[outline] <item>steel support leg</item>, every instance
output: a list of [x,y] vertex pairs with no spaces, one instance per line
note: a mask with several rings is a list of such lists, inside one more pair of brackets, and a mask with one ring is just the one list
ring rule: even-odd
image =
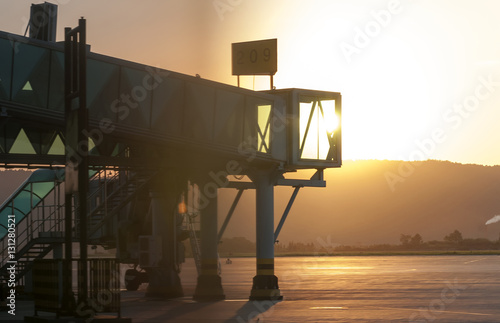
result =
[[219,262],[217,249],[218,245],[217,218],[217,188],[214,186],[209,190],[204,191],[203,189],[209,187],[211,183],[207,181],[200,184],[200,196],[202,196],[199,207],[201,215],[201,272],[198,278],[196,288],[193,299],[197,301],[208,301],[225,299],[221,281],[218,271],[218,264]]
[[274,274],[274,185],[272,172],[266,172],[262,171],[251,177],[256,187],[256,251],[257,263],[256,268],[257,274],[253,279],[253,284],[250,296],[250,300],[282,300],[278,284],[278,279]]
[[161,240],[161,246],[162,250],[160,263],[158,267],[147,268],[147,272],[149,276],[149,282],[146,294],[147,297],[152,297],[175,298],[184,296],[179,275],[175,269],[175,250],[176,246],[175,235],[174,211],[176,204],[175,196],[168,198],[164,190],[150,192],[152,211],[152,234],[156,241]]

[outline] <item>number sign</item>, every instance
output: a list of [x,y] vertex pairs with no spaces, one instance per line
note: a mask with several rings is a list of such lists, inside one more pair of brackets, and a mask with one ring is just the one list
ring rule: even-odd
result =
[[232,46],[232,75],[274,75],[277,70],[277,39],[269,39],[267,40],[253,41],[249,42],[233,43]]

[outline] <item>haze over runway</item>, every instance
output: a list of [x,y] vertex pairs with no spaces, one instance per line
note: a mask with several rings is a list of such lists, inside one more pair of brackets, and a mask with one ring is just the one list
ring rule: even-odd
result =
[[[281,302],[253,302],[248,300],[255,263],[253,258],[233,258],[230,265],[222,263],[222,280],[226,297],[225,301],[202,303],[191,301],[196,284],[196,270],[192,258],[183,266],[181,276],[185,297],[169,301],[144,297],[145,285],[135,292],[122,291],[122,315],[133,319],[134,323],[147,322],[204,322],[402,322],[500,322],[500,310],[498,303],[500,296],[500,280],[497,272],[500,267],[500,256],[360,256],[356,257],[277,257],[275,270],[280,277],[280,287],[285,299]],[[32,302],[18,301],[19,314],[13,319],[22,320],[23,315],[33,315]],[[0,320],[7,318],[7,312],[0,312]]]

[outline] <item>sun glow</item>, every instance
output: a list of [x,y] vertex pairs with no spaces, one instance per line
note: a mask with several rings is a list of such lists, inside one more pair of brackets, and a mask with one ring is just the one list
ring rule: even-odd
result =
[[326,131],[330,137],[339,127],[340,125],[340,122],[338,116],[335,114],[332,115],[327,118],[325,115],[325,125]]
[[335,110],[335,100],[309,100],[303,97],[303,102],[300,103],[300,110],[299,114],[300,124],[300,136],[301,158],[308,159],[318,159],[322,160],[327,159],[336,132],[340,125],[340,121]]

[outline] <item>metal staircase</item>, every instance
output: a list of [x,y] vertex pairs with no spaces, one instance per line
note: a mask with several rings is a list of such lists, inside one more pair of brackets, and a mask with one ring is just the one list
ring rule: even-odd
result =
[[[54,238],[40,237],[29,241],[23,248],[16,253],[17,257],[15,258],[16,278],[17,281],[22,280],[28,271],[29,272],[32,267],[34,259],[42,259],[53,250],[55,243],[63,244],[63,238]],[[2,275],[0,283],[5,283],[7,277],[5,274],[10,263],[6,263],[0,270],[0,275]]]
[[[16,251],[14,259],[9,259],[8,244],[8,234],[0,240],[1,255],[0,272],[0,283],[4,283],[7,279],[7,269],[11,264],[7,260],[16,260],[16,280],[19,281],[31,269],[34,259],[41,259],[51,252],[57,244],[62,244],[64,240],[64,205],[59,202],[61,195],[59,191],[61,182],[57,182],[50,194],[47,194],[40,202],[16,222]],[[105,170],[90,173],[90,182],[96,184],[91,188],[87,202],[89,207],[88,224],[89,243],[96,244],[107,244],[109,248],[115,245],[110,236],[106,235],[105,224],[109,222],[143,189],[154,174],[137,174],[126,176],[119,176],[119,172],[112,172],[110,177]],[[80,224],[75,219],[73,229],[73,241],[78,241]],[[55,205],[48,205],[45,200],[54,197]],[[3,205],[10,205],[9,200]]]
[[[0,240],[0,283],[7,281],[6,269],[12,264],[7,261],[16,261],[16,279],[21,279],[31,267],[32,261],[46,256],[53,248],[52,244],[62,240],[61,230],[62,224],[60,220],[63,213],[63,207],[60,202],[61,193],[60,186],[64,175],[62,171],[38,170],[31,175],[0,207],[0,216],[2,222],[11,215],[15,215],[15,229],[14,240],[10,239],[7,232],[2,232]],[[16,250],[14,254],[9,254],[9,247]]]
[[[89,242],[96,244],[104,244],[110,247],[115,247],[116,241],[114,240],[105,239],[107,233],[103,226],[114,218],[122,208],[126,206],[146,185],[154,175],[153,173],[136,173],[128,176],[127,180],[122,181],[123,176],[119,176],[119,172],[114,172],[111,177],[107,177],[104,181],[104,183],[100,183],[99,188],[89,195],[89,203],[88,208],[90,211],[87,219]],[[75,231],[76,237],[78,237],[80,228],[78,219],[76,220]],[[100,203],[95,203],[95,201],[100,201]]]

